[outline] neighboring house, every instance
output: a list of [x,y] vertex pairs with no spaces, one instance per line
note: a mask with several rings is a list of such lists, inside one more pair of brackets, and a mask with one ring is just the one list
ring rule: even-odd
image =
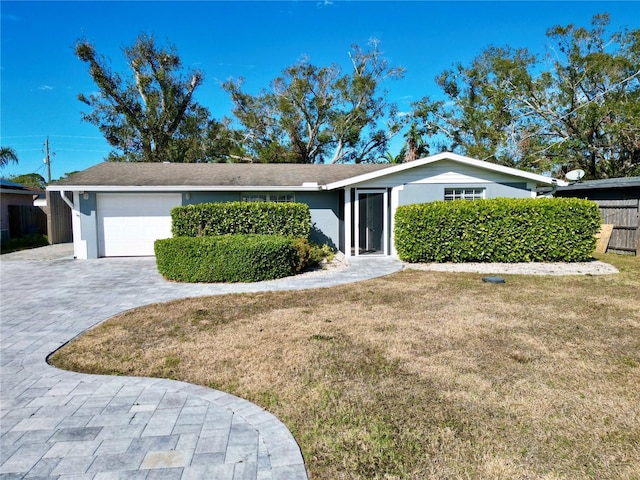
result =
[[640,177],[626,177],[609,179],[578,182],[557,188],[555,195],[559,197],[572,197],[585,198],[595,201],[599,205],[603,224],[613,224],[613,231],[608,245],[607,252],[625,254],[640,255]]
[[396,255],[393,240],[394,214],[398,206],[436,200],[535,197],[537,187],[566,183],[551,178],[449,153],[441,154],[398,165],[372,164],[309,165],[303,164],[192,164],[170,163],[124,163],[106,162],[74,174],[47,187],[50,194],[58,192],[71,208],[75,256],[80,259],[114,256],[152,256],[154,239],[171,237],[170,209],[176,206],[205,202],[246,201],[293,201],[306,203],[310,207],[313,225],[312,241],[330,244],[348,256],[365,254]]
[[[35,233],[37,229],[41,233],[46,233],[46,219],[39,209],[34,206],[34,201],[45,193],[40,190],[29,188],[11,181],[4,179],[0,179],[0,227],[2,240],[6,240],[9,238],[19,237],[27,233]],[[44,231],[40,231],[42,226],[44,220]]]

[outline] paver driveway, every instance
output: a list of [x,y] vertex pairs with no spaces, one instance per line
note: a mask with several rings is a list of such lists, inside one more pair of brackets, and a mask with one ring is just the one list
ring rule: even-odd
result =
[[340,272],[252,284],[222,285],[179,284],[167,282],[156,272],[154,258],[33,261],[0,261],[1,288],[0,339],[0,431],[0,478],[99,479],[307,479],[300,449],[288,430],[277,418],[253,404],[222,392],[170,380],[85,375],[59,370],[46,364],[46,357],[72,338],[94,325],[124,310],[151,303],[192,296],[254,291],[314,288],[361,280],[391,273],[402,268],[400,261],[384,258],[369,259],[362,257],[349,268]]

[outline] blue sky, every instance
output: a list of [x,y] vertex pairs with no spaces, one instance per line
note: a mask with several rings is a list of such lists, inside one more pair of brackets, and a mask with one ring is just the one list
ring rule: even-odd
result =
[[[231,102],[219,85],[230,77],[244,77],[246,89],[256,94],[284,69],[306,54],[314,65],[338,64],[347,69],[349,47],[354,43],[364,46],[372,36],[380,40],[380,48],[392,65],[403,66],[406,70],[405,78],[385,84],[390,100],[397,103],[401,111],[408,111],[410,103],[426,95],[439,96],[434,77],[457,61],[467,63],[489,45],[523,47],[543,55],[547,46],[545,31],[555,25],[588,25],[593,14],[607,12],[611,15],[611,30],[640,28],[640,2],[591,1],[587,2],[456,1],[440,2],[295,1],[291,2],[207,1],[185,2],[161,1],[60,2],[0,1],[1,24],[0,93],[0,145],[15,148],[20,164],[5,167],[0,173],[4,176],[37,172],[46,177],[46,167],[43,163],[45,137],[50,141],[52,180],[67,172],[84,169],[101,162],[110,150],[96,126],[81,121],[81,112],[87,108],[77,100],[77,94],[95,92],[95,87],[83,63],[74,56],[73,47],[77,40],[85,38],[94,44],[98,51],[111,59],[114,70],[124,72],[121,48],[131,44],[140,33],[152,34],[175,45],[185,66],[197,68],[205,73],[205,82],[196,93],[196,100],[208,108],[215,118],[231,115]],[[394,154],[400,146],[399,142],[391,148]]]

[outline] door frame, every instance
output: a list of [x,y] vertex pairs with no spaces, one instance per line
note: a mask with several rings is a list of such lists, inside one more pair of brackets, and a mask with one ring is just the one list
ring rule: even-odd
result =
[[367,188],[361,189],[355,188],[355,199],[353,212],[354,238],[354,255],[359,257],[360,253],[361,238],[360,231],[360,195],[373,194],[382,194],[383,202],[382,212],[374,212],[375,215],[382,215],[382,252],[368,255],[389,255],[389,194],[387,188]]

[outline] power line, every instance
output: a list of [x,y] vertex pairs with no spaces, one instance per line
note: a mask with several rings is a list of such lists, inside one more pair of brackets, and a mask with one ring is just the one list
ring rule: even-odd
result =
[[[60,138],[72,138],[93,139],[104,139],[104,137],[98,136],[90,136],[68,135],[63,135],[53,134],[47,136],[51,137]],[[38,138],[47,137],[46,133],[41,135],[26,135],[10,136],[0,135],[0,139],[24,138]]]
[[107,151],[108,151],[108,149],[100,150],[77,149],[63,148],[59,148],[55,149],[58,151],[75,152],[82,152],[99,153],[103,153]]
[[88,136],[68,135],[50,135],[51,137],[62,138],[73,138],[92,139],[104,139],[104,137],[100,136]]

